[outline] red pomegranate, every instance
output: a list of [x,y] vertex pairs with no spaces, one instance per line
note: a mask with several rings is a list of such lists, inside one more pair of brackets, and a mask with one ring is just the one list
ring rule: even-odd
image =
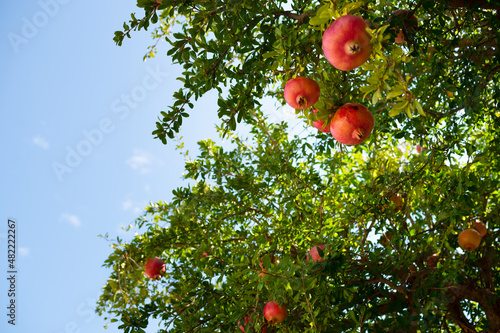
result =
[[315,104],[318,100],[320,96],[320,88],[318,83],[312,79],[304,77],[299,77],[287,81],[284,91],[284,97],[286,101],[292,108],[297,109],[305,109]]
[[323,261],[323,260],[318,251],[318,247],[319,248],[324,251],[325,247],[325,245],[317,245],[310,249],[310,250],[307,256],[307,261],[309,261],[311,257],[313,261]]
[[368,60],[372,51],[372,46],[370,42],[371,37],[366,30],[368,26],[365,20],[358,16],[352,15],[344,15],[335,20],[326,30],[323,35],[323,52],[328,61],[337,69],[345,71],[351,70],[360,66]]
[[287,308],[284,304],[280,306],[277,302],[273,301],[270,301],[265,305],[263,310],[265,319],[272,324],[274,324],[282,322],[286,319],[287,315]]
[[374,126],[374,118],[371,112],[363,105],[355,103],[346,103],[338,109],[332,118],[330,128],[332,136],[338,141],[347,145],[356,145],[362,143],[368,138]]
[[[330,133],[330,125],[325,123],[323,120],[319,119],[320,120],[313,121],[313,126],[319,130],[326,133]],[[313,114],[315,114],[319,111],[316,109],[315,109],[313,110]]]
[[157,257],[151,259],[149,259],[145,266],[145,274],[148,278],[153,279],[160,279],[162,275],[166,272],[166,267],[164,261]]

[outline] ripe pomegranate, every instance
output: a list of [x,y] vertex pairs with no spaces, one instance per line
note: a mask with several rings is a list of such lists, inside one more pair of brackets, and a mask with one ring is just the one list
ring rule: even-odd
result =
[[322,250],[326,249],[325,248],[325,245],[317,245],[319,246],[315,246],[310,250],[308,255],[307,256],[307,260],[308,262],[311,256],[312,260],[316,262],[319,261],[321,262],[323,260],[318,251],[318,247],[319,248]]
[[[395,39],[395,42],[400,44],[405,42],[405,36],[408,36],[407,33],[418,26],[418,20],[411,11],[407,10],[396,10],[392,15],[391,20],[395,20],[397,22],[401,22],[405,29],[400,29],[398,34]],[[399,23],[398,26],[402,26]],[[395,27],[391,29],[396,29]]]
[[338,141],[347,145],[356,145],[365,141],[370,134],[374,126],[374,118],[371,112],[363,105],[354,103],[347,103],[340,107],[335,113],[331,121],[330,128],[332,136]]
[[416,148],[417,153],[420,154],[421,154],[423,148],[419,145],[417,145]]
[[320,94],[320,88],[318,83],[312,79],[304,77],[299,77],[287,81],[284,91],[284,97],[286,101],[292,108],[297,109],[305,109],[313,105],[318,101]]
[[264,277],[266,275],[267,271],[263,266],[263,262],[261,260],[259,264],[259,265],[261,268],[262,272],[260,273],[259,274],[260,277]]
[[[320,120],[313,121],[313,126],[319,130],[326,133],[330,133],[330,124],[325,124],[325,122],[324,121],[320,119]],[[313,110],[313,114],[315,114],[319,111],[316,109],[315,109]]]
[[328,61],[337,69],[346,71],[351,70],[360,66],[367,61],[371,54],[372,50],[372,46],[370,43],[370,36],[366,29],[369,25],[361,17],[353,15],[344,15],[335,20],[324,32],[322,41],[324,54]]
[[479,232],[476,230],[471,228],[463,231],[459,234],[458,239],[459,244],[464,250],[468,251],[472,251],[476,249],[479,245],[481,241],[481,236]]
[[260,261],[259,265],[262,271],[262,272],[258,274],[260,277],[264,277],[267,273],[267,270],[263,267],[263,263],[264,262]]
[[263,310],[265,319],[268,321],[272,324],[274,324],[282,322],[286,319],[287,315],[287,309],[285,305],[280,306],[277,302],[273,301],[269,301],[265,306]]
[[486,226],[482,221],[478,220],[476,220],[475,222],[474,220],[475,228],[479,233],[482,236],[480,237],[484,237],[487,233],[487,229]]
[[[259,264],[260,267],[262,271],[262,272],[258,274],[260,275],[258,276],[263,277],[267,274],[267,270],[264,268],[262,260],[261,260]],[[272,256],[271,258],[271,262],[272,264],[276,264],[278,261],[275,256]]]
[[166,272],[166,267],[164,261],[157,257],[148,260],[145,266],[145,274],[148,278],[153,279],[160,279],[162,275]]

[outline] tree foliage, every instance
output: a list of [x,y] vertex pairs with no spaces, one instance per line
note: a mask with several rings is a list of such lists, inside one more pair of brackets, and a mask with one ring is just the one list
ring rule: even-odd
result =
[[[112,270],[96,309],[127,332],[143,332],[152,317],[159,322],[158,332],[261,332],[264,328],[276,332],[500,332],[500,206],[500,119],[499,4],[492,1],[338,1],[162,0],[137,0],[138,7],[144,9],[144,18],[133,17],[114,37],[118,45],[135,30],[147,29],[150,24],[156,24],[153,39],[165,40],[172,46],[166,54],[183,67],[183,88],[174,94],[175,103],[159,117],[153,135],[165,143],[181,130],[182,119],[197,112],[196,100],[210,90],[217,89],[221,136],[231,139],[227,148],[211,140],[199,141],[199,156],[186,160],[186,186],[174,190],[171,202],[152,203],[135,223],[137,234],[131,241],[111,240],[113,251],[103,265]],[[359,15],[369,22],[374,50],[369,61],[355,70],[344,72],[331,67],[322,54],[322,33],[331,22],[345,13]],[[296,112],[304,121],[305,131],[295,137],[288,134],[287,123],[269,123],[262,111],[261,100],[270,96],[282,105],[285,81],[298,76],[314,78],[322,89],[315,116],[310,109]],[[366,142],[357,146],[345,146],[310,126],[311,121],[320,118],[327,121],[336,107],[351,101],[369,106],[376,120],[375,129]],[[489,230],[476,251],[464,252],[458,245],[457,235],[479,218]],[[269,300],[288,306],[288,319],[273,326],[266,323],[262,310]],[[144,277],[144,263],[155,256],[166,262],[167,272],[163,278],[155,282]],[[419,20],[418,27],[409,26],[392,14],[399,9],[409,9]],[[308,252],[313,246],[325,244],[321,262],[308,260]],[[235,130],[241,121],[251,125],[250,138],[245,139]],[[402,28],[406,42],[400,45],[393,40]],[[426,259],[434,253],[439,258],[435,267]],[[154,57],[156,43],[147,52]]]

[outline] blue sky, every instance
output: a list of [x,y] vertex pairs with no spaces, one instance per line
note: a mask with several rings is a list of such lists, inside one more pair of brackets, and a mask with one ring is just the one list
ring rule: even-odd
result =
[[[95,302],[109,273],[101,265],[111,251],[108,244],[96,235],[109,232],[112,237],[126,237],[121,228],[133,222],[149,201],[169,200],[172,189],[182,185],[183,159],[172,142],[165,146],[151,135],[159,112],[171,104],[173,92],[180,88],[180,83],[174,79],[181,73],[179,67],[173,66],[165,54],[166,47],[162,45],[156,58],[143,63],[142,58],[151,42],[150,32],[137,32],[119,48],[112,40],[113,35],[129,17],[131,12],[142,14],[135,6],[135,1],[74,1],[68,0],[10,1],[0,3],[0,74],[0,91],[2,111],[1,134],[2,161],[1,184],[2,188],[0,236],[0,265],[3,276],[0,285],[0,332],[80,333],[89,332],[119,332],[115,324],[104,330],[104,320],[94,314]],[[196,109],[183,125],[182,134],[187,148],[192,155],[196,155],[196,142],[210,137],[216,139],[216,94],[210,94],[197,102]],[[17,222],[17,245],[16,326],[7,324],[8,289],[7,272],[7,218],[14,218]],[[276,110],[269,104],[277,119],[291,119],[290,110]]]

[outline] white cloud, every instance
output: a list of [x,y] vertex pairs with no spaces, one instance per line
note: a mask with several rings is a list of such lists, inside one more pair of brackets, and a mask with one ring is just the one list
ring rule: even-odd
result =
[[142,207],[139,203],[134,201],[129,198],[126,198],[122,203],[122,209],[126,211],[130,211],[137,215],[143,211]]
[[126,161],[129,166],[134,170],[138,171],[141,174],[145,174],[151,172],[150,168],[153,163],[159,162],[153,155],[147,152],[138,149],[134,149],[132,157]]
[[29,255],[30,251],[29,248],[24,247],[20,247],[19,246],[18,251],[21,257],[25,257]]
[[44,138],[39,135],[38,135],[33,138],[33,143],[38,146],[44,149],[48,149],[50,145],[49,144]]
[[122,202],[122,206],[123,210],[128,210],[133,207],[133,203],[132,200],[128,199],[127,199],[126,200]]
[[81,222],[79,218],[75,215],[67,214],[68,213],[65,213],[61,214],[60,220],[66,223],[68,223],[74,226],[74,227],[78,227],[81,226]]

